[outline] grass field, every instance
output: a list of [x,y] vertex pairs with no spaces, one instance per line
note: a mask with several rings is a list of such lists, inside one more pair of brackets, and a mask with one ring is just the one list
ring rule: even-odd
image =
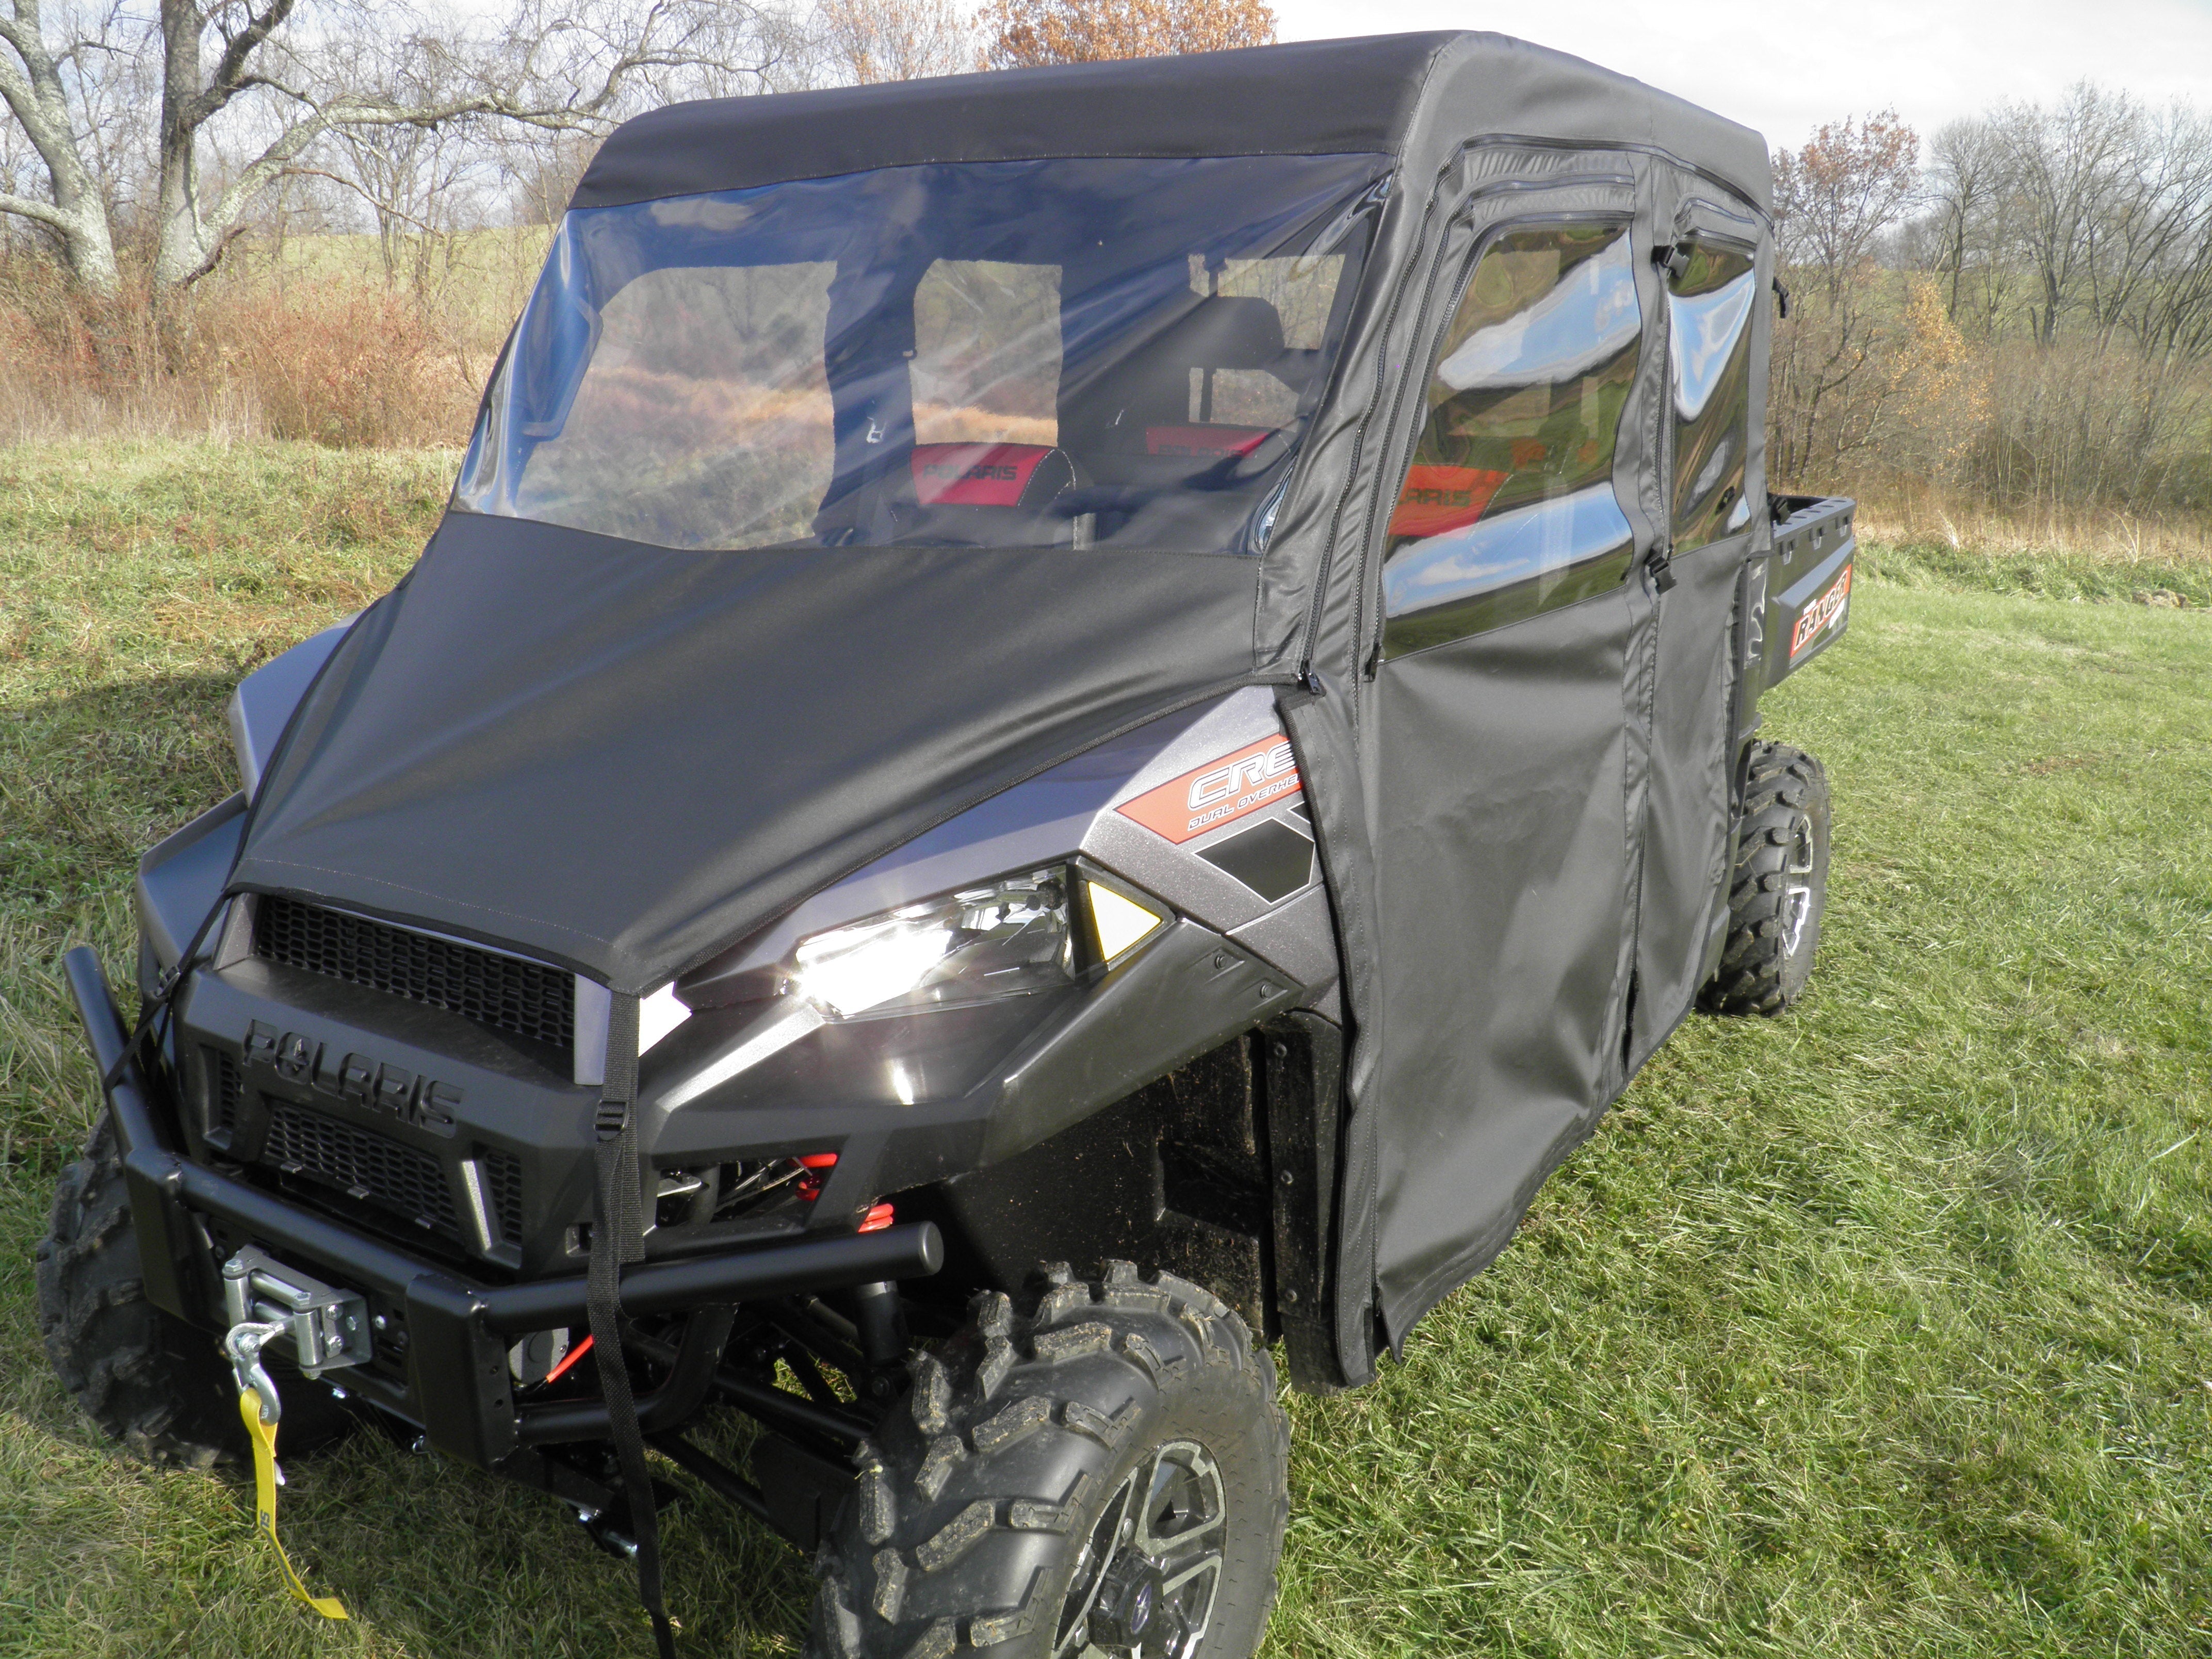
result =
[[[2212,1636],[2212,613],[2100,602],[2056,560],[2035,580],[1880,549],[1845,642],[1768,701],[1767,730],[1820,753],[1836,785],[1837,855],[1820,971],[1808,1001],[1784,1021],[1687,1024],[1540,1200],[1511,1250],[1434,1314],[1372,1390],[1324,1402],[1295,1398],[1294,1512],[1271,1655],[2203,1655]],[[285,1532],[319,1587],[343,1595],[357,1622],[325,1627],[282,1599],[235,1474],[147,1471],[101,1445],[49,1376],[34,1329],[30,1260],[54,1176],[85,1134],[94,1089],[54,964],[67,943],[93,939],[123,978],[136,853],[232,787],[221,708],[242,670],[389,585],[432,524],[454,458],[167,447],[0,453],[0,1655],[599,1656],[650,1652],[624,1572],[589,1548],[550,1501],[366,1437],[290,1471]],[[798,1559],[726,1514],[701,1506],[672,1522],[670,1573],[686,1653],[793,1652],[802,1632],[809,1578]],[[2180,570],[2111,586],[2174,587],[2206,574]]]

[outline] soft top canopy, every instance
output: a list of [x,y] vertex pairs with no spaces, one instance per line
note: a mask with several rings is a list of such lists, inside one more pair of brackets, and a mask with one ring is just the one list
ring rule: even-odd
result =
[[1765,210],[1769,205],[1765,146],[1758,134],[1636,81],[1559,52],[1492,33],[1441,32],[1291,44],[1233,52],[980,74],[781,95],[696,101],[661,108],[623,124],[600,149],[570,205],[599,207],[908,164],[1073,156],[1200,156],[1390,152],[1413,164],[1487,134],[1661,149],[1710,174]]

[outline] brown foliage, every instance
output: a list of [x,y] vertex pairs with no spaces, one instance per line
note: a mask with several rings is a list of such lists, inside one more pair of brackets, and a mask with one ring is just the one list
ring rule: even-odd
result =
[[1263,0],[989,0],[978,18],[985,39],[984,67],[1005,69],[1201,52],[1270,44],[1276,39],[1276,14]]
[[404,447],[463,441],[475,394],[419,307],[401,293],[341,283],[304,285],[288,295],[258,284],[222,283],[162,305],[136,285],[111,298],[75,289],[52,267],[20,266],[0,295],[0,442],[107,433],[301,439],[337,447]]
[[462,441],[475,400],[447,361],[420,310],[402,295],[380,289],[340,288],[305,302],[273,301],[264,295],[210,306],[201,320],[199,356],[212,356],[214,372],[241,381],[254,395],[263,429],[271,436],[309,441],[338,447],[401,447]]
[[2183,109],[2157,118],[2128,99],[2081,85],[2056,110],[2012,106],[1938,133],[1925,177],[1917,169],[1917,139],[1892,112],[1825,125],[1804,148],[1773,158],[1781,275],[1795,297],[1792,316],[1776,328],[1770,401],[1771,475],[1788,487],[1871,490],[1889,500],[1934,492],[2016,514],[2201,512],[2212,502],[2212,460],[2203,441],[2212,397],[2212,125]]
[[1832,474],[1854,453],[1892,435],[1908,405],[1932,406],[1959,359],[1958,341],[1942,310],[1917,291],[1891,292],[1874,259],[1877,243],[1899,222],[1917,190],[1918,135],[1892,112],[1823,125],[1803,148],[1773,157],[1775,215],[1784,282],[1796,293],[1793,314],[1776,330],[1770,380],[1771,469],[1778,480],[1797,481]]
[[1824,124],[1801,150],[1777,152],[1773,159],[1773,194],[1778,234],[1785,264],[1817,274],[1823,285],[1834,291],[1873,258],[1878,240],[1898,223],[1919,193],[1919,135],[1891,109],[1865,118]]

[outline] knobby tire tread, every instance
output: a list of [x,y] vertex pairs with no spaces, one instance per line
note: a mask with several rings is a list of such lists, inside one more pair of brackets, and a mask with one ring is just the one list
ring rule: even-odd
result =
[[[35,1248],[35,1282],[40,1331],[53,1372],[80,1407],[107,1436],[149,1464],[202,1468],[241,1462],[250,1450],[238,1414],[236,1386],[215,1336],[169,1315],[146,1299],[137,1242],[112,1120],[102,1115],[82,1157],[66,1166],[58,1182],[46,1235]],[[273,1364],[284,1407],[281,1446],[286,1456],[304,1453],[345,1432],[352,1420],[325,1389],[307,1387],[297,1373]]]
[[912,1390],[856,1455],[861,1474],[817,1558],[819,1583],[805,1659],[939,1659],[980,1648],[1014,1659],[1049,1654],[1071,1564],[1140,1440],[1198,1396],[1234,1403],[1252,1437],[1238,1465],[1216,1454],[1230,1513],[1259,1516],[1259,1534],[1246,1536],[1252,1560],[1265,1556],[1265,1576],[1248,1605],[1217,1609],[1201,1653],[1243,1659],[1265,1628],[1287,1514],[1288,1421],[1279,1403],[1273,1364],[1235,1313],[1206,1290],[1164,1273],[1144,1278],[1127,1262],[1109,1262],[1096,1280],[1079,1280],[1060,1264],[1042,1269],[1020,1307],[1000,1291],[978,1294],[962,1334],[915,1360]]
[[[1699,1007],[1709,1014],[1774,1017],[1785,1012],[1802,989],[1802,975],[1795,985],[1785,982],[1784,870],[1791,826],[1801,813],[1812,811],[1825,827],[1829,794],[1825,771],[1818,759],[1788,744],[1754,743],[1746,782],[1736,859],[1731,875],[1728,932],[1718,966],[1699,995]],[[1824,841],[1820,852],[1820,875],[1810,927],[1814,945],[1824,905],[1826,850]]]

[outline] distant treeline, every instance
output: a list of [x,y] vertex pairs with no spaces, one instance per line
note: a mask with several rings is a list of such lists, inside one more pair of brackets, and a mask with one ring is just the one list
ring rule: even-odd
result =
[[2055,107],[2012,105],[1944,127],[1926,148],[1892,112],[1824,126],[1804,148],[1774,157],[1782,280],[1793,296],[1792,316],[1778,326],[1771,398],[1772,471],[1791,484],[1914,491],[1949,489],[1996,506],[2199,512],[2212,506],[2212,119],[2184,105],[2161,112],[2085,82]]

